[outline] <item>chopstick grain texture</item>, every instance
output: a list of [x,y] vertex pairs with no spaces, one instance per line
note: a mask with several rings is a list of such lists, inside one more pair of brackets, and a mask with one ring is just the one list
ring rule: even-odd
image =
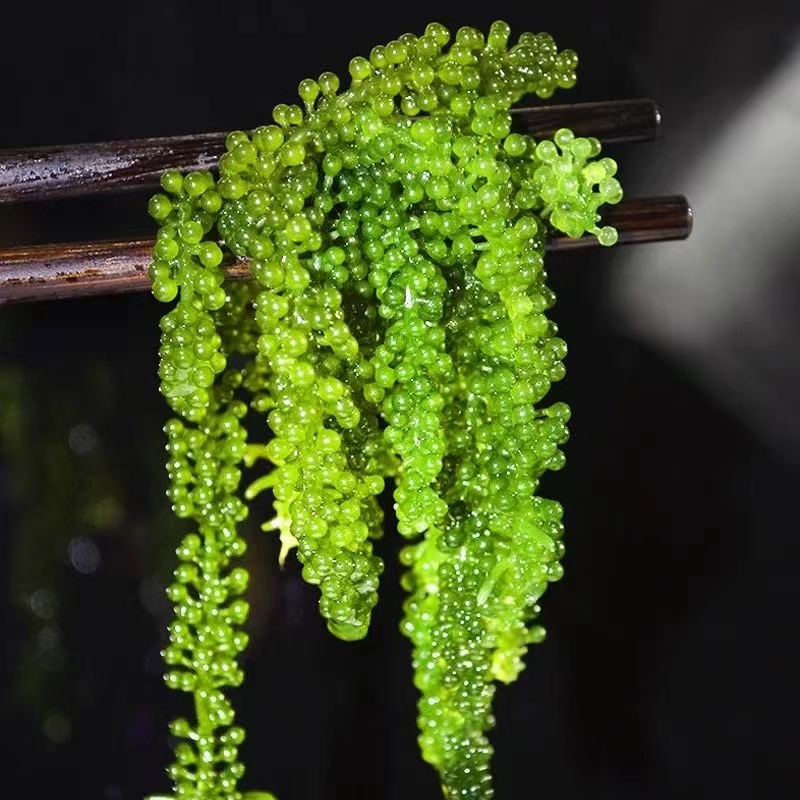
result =
[[[97,295],[106,295],[146,291],[150,286],[148,271],[152,258],[153,239],[128,242],[102,242],[24,247],[0,250],[0,305],[37,300],[52,300]],[[675,196],[626,200],[603,210],[601,222],[617,227],[620,245],[684,239],[690,235],[692,224],[692,210],[684,196]],[[598,241],[590,235],[571,240],[565,236],[552,236],[546,247],[551,251],[575,251],[598,248]],[[224,266],[228,279],[243,279],[251,275],[245,259],[229,259]]]
[[[213,168],[224,149],[226,133],[205,134],[139,139],[100,143],[0,151],[0,203],[30,202],[123,191],[157,186],[162,172],[169,169],[200,170]],[[558,105],[519,107],[512,110],[515,128],[538,139],[550,137],[559,128],[568,127],[578,136],[594,136],[605,144],[646,141],[656,137],[660,123],[660,111],[653,100],[637,99]]]

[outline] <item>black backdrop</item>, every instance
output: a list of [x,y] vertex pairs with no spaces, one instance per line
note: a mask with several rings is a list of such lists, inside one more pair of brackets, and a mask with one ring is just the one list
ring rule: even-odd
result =
[[[519,683],[498,693],[495,767],[497,800],[540,795],[555,798],[790,798],[800,785],[796,637],[798,467],[773,453],[663,354],[623,334],[606,300],[614,258],[603,254],[554,258],[549,272],[560,299],[554,314],[570,347],[567,378],[556,391],[574,407],[567,469],[547,479],[546,490],[566,506],[566,577],[543,598],[549,640],[532,651]],[[0,412],[9,428],[20,417],[23,445],[5,452],[0,470],[3,645],[0,720],[6,734],[0,796],[123,800],[166,789],[166,722],[182,705],[161,686],[157,654],[166,611],[159,593],[180,526],[166,518],[160,428],[167,411],[155,388],[158,304],[144,295],[5,308],[0,315],[0,365],[20,378],[19,390]],[[798,14],[785,3],[591,3],[580,0],[551,4],[408,2],[378,4],[259,0],[225,3],[143,0],[113,4],[18,4],[2,12],[0,147],[27,146],[255,127],[265,121],[273,104],[292,98],[299,80],[331,67],[342,74],[350,57],[430,20],[484,27],[499,16],[516,30],[546,30],[580,53],[579,86],[562,100],[653,96],[663,104],[665,132],[661,142],[612,152],[636,181],[636,163],[655,158],[710,97],[726,108],[741,103],[782,58],[797,32]],[[247,787],[271,789],[281,800],[434,799],[439,795],[433,772],[417,756],[408,645],[397,632],[401,601],[392,535],[379,546],[387,559],[381,607],[367,640],[353,645],[332,640],[315,615],[316,594],[303,585],[295,568],[275,569],[276,543],[255,532],[249,558],[254,580],[248,679],[236,698],[250,735],[243,750]],[[41,207],[0,208],[0,245],[150,234],[142,195],[76,201]],[[116,502],[115,514],[82,514],[98,495],[88,484]]]

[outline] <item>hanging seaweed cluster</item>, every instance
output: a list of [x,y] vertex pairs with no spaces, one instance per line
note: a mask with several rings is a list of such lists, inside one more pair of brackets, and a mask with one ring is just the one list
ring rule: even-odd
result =
[[[539,142],[512,130],[511,106],[529,93],[544,98],[575,83],[576,54],[558,49],[548,33],[524,33],[511,45],[509,26],[495,21],[487,36],[472,27],[452,33],[437,22],[351,60],[347,88],[330,72],[299,83],[300,104],[275,106],[272,125],[230,134],[217,172],[167,173],[149,211],[160,225],[151,272],[155,297],[175,304],[162,320],[161,388],[176,417],[167,424],[170,495],[175,513],[194,524],[178,548],[180,563],[169,591],[176,613],[165,654],[168,685],[194,695],[195,720],[178,719],[171,730],[180,740],[170,772],[177,798],[236,800],[243,768],[236,752],[244,737],[225,692],[243,680],[237,657],[246,645],[247,573],[235,563],[246,547],[236,528],[248,513],[247,501],[266,488],[273,493],[275,517],[264,525],[282,538],[282,558],[295,548],[306,580],[320,589],[320,608],[332,633],[348,641],[366,635],[383,565],[371,546],[383,529],[378,497],[392,479],[397,529],[409,542],[402,553],[406,599],[402,630],[412,641],[422,755],[439,773],[446,798],[465,800],[492,798],[489,743],[495,682],[515,680],[528,645],[544,637],[536,621],[541,593],[562,574],[562,506],[537,494],[543,471],[563,467],[569,408],[544,402],[551,384],[563,377],[566,346],[546,313],[556,301],[544,269],[545,241],[551,229],[613,245],[617,231],[598,227],[599,205],[622,199],[614,161],[600,156],[598,140],[576,137],[566,128]],[[223,282],[226,256],[248,258],[253,280],[234,286]],[[267,441],[250,441],[244,421],[251,411],[265,418],[271,433]],[[262,476],[243,493],[240,485],[243,466],[263,466]]]

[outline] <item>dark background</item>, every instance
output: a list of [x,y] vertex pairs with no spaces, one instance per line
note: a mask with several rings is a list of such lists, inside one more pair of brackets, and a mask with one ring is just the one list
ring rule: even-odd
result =
[[[794,798],[800,785],[796,648],[799,557],[797,507],[800,471],[791,454],[771,447],[665,350],[653,348],[627,331],[607,297],[615,276],[614,255],[605,253],[554,257],[549,271],[560,301],[552,313],[569,345],[568,376],[555,392],[574,408],[567,467],[543,487],[566,507],[566,577],[543,598],[548,641],[531,652],[519,683],[498,692],[495,770],[497,800],[536,796],[567,799]],[[166,721],[186,707],[161,684],[158,654],[169,609],[161,594],[181,525],[168,515],[161,426],[167,413],[155,381],[160,306],[147,295],[4,308],[0,320],[0,607],[3,619],[0,724],[6,735],[0,797],[126,800],[168,790]],[[229,3],[139,1],[110,4],[19,4],[2,19],[0,148],[251,128],[266,121],[275,102],[292,102],[298,81],[330,68],[342,74],[350,57],[433,20],[484,28],[497,16],[521,30],[547,30],[581,56],[578,87],[561,101],[654,96],[665,114],[659,142],[611,151],[636,194],[651,191],[644,170],[680,145],[697,154],[731,112],[745,104],[800,38],[800,13],[787,2],[512,3],[329,3],[246,0]],[[387,560],[380,607],[367,640],[351,645],[330,638],[316,614],[316,596],[290,564],[282,574],[275,566],[277,542],[253,529],[247,563],[254,575],[246,683],[235,699],[248,733],[244,787],[270,789],[282,800],[433,800],[440,795],[433,771],[418,757],[408,644],[397,631],[401,602],[392,531],[379,548]],[[0,209],[0,245],[152,234],[142,194]],[[797,342],[784,342],[787,359],[797,359]],[[660,191],[683,192],[661,175]]]

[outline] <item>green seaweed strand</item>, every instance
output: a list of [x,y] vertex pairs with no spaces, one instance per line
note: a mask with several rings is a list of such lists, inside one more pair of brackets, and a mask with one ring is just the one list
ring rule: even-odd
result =
[[[276,515],[263,526],[281,535],[281,561],[295,548],[306,580],[320,588],[320,609],[331,631],[342,639],[361,639],[367,632],[383,565],[371,548],[383,522],[377,497],[392,478],[398,531],[408,542],[402,553],[406,599],[402,629],[412,643],[422,756],[438,770],[447,800],[489,800],[492,796],[489,740],[495,682],[516,679],[529,644],[543,639],[538,602],[549,583],[562,577],[562,506],[537,494],[543,472],[563,467],[569,407],[543,403],[551,384],[564,376],[565,344],[546,313],[556,302],[544,269],[545,239],[553,230],[615,244],[616,230],[599,226],[599,206],[622,199],[613,159],[600,158],[600,143],[563,129],[541,142],[512,130],[511,107],[529,93],[544,98],[575,83],[576,54],[558,49],[548,33],[524,33],[511,45],[509,25],[498,21],[487,32],[431,23],[420,37],[409,33],[350,61],[347,88],[330,72],[299,83],[300,104],[275,106],[272,125],[229,134],[217,179],[209,172],[167,173],[149,211],[161,223],[151,275],[156,298],[179,303],[162,321],[161,390],[183,422],[169,423],[171,496],[176,513],[197,522],[170,591],[177,613],[166,654],[169,685],[195,693],[198,726],[179,721],[174,733],[193,742],[181,749],[171,773],[180,797],[234,798],[241,771],[234,749],[243,735],[221,690],[242,680],[233,658],[244,645],[245,573],[229,563],[244,548],[234,529],[247,510],[237,496],[240,461],[261,471],[245,493],[246,500],[270,489]],[[243,290],[222,285],[223,253],[249,259],[253,279]],[[247,443],[241,423],[248,406],[270,426],[268,441]]]

